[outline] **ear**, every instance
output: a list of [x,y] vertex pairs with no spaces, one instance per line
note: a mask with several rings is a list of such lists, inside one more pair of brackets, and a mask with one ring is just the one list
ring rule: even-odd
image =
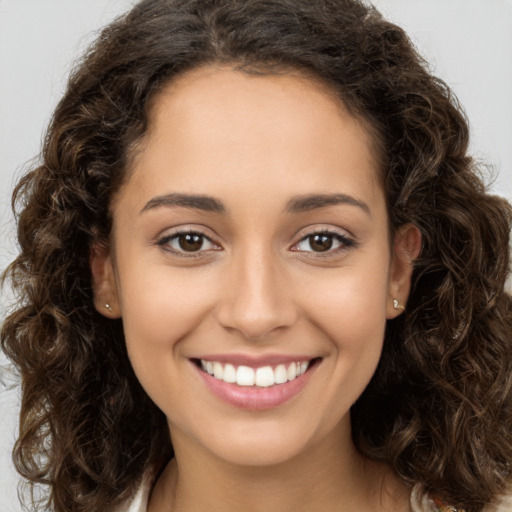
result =
[[398,229],[394,237],[392,259],[390,268],[388,292],[388,298],[386,308],[386,317],[389,319],[395,318],[405,310],[406,305],[410,290],[414,261],[419,255],[421,248],[421,234],[418,228],[412,224],[406,224]]
[[112,259],[109,248],[104,244],[96,243],[92,245],[90,252],[90,267],[91,271],[94,296],[94,306],[98,312],[108,318],[121,318],[121,310],[119,302],[118,293]]

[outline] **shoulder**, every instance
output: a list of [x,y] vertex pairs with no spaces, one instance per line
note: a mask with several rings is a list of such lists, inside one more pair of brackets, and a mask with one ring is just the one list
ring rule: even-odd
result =
[[[443,503],[441,501],[423,493],[420,486],[418,485],[413,487],[411,494],[411,508],[412,512],[467,512],[465,511]],[[486,507],[482,512],[512,512],[512,495],[501,498],[496,504]]]
[[485,510],[485,512],[511,512],[512,510],[512,493],[511,493],[506,496],[502,497],[495,505],[495,506]]
[[412,512],[465,512],[442,503],[423,492],[421,486],[415,485],[411,492],[411,508]]

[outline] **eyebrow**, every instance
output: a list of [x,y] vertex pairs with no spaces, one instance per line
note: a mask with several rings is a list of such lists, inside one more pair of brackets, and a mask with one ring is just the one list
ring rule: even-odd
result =
[[[198,209],[204,211],[218,213],[226,213],[226,208],[222,202],[212,196],[177,193],[172,193],[152,198],[143,208],[140,213],[159,207],[181,207]],[[343,194],[313,194],[309,195],[303,195],[292,198],[287,204],[286,211],[293,213],[298,213],[335,205],[351,205],[359,208],[369,215],[371,215],[370,210],[367,204],[349,195]]]
[[367,204],[349,195],[343,194],[313,194],[311,195],[304,195],[293,198],[287,203],[286,211],[293,213],[298,213],[335,205],[348,205],[357,207],[361,209],[366,213],[371,216],[370,210]]
[[222,202],[210,196],[185,194],[181,193],[173,193],[155,197],[148,201],[142,209],[140,213],[159,207],[181,207],[198,209],[203,211],[219,213],[225,213],[226,209]]

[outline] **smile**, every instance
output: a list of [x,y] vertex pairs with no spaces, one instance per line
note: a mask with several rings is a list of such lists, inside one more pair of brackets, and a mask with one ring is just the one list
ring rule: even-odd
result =
[[235,356],[231,355],[205,359],[201,358],[191,360],[198,375],[212,394],[222,401],[237,408],[252,411],[262,411],[272,409],[283,405],[298,395],[310,380],[311,376],[320,365],[322,358],[318,357],[293,361],[290,357],[283,356],[267,357],[260,361],[253,360],[243,356]]
[[217,361],[208,361],[201,359],[200,363],[202,370],[206,372],[218,380],[228,383],[232,383],[241,386],[268,387],[283,384],[294,380],[304,374],[310,365],[310,361],[294,362],[287,364],[281,364],[274,366],[269,365],[255,368],[243,365],[237,366],[229,363],[225,364]]

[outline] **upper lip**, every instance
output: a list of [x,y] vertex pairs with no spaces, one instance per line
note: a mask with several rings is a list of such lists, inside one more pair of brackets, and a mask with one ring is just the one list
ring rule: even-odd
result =
[[217,362],[225,364],[231,364],[235,366],[242,366],[240,365],[256,368],[266,366],[273,366],[281,364],[288,364],[296,362],[302,362],[309,361],[316,358],[316,356],[283,354],[273,354],[256,356],[245,354],[209,354],[190,358],[193,359],[197,359],[206,361]]

